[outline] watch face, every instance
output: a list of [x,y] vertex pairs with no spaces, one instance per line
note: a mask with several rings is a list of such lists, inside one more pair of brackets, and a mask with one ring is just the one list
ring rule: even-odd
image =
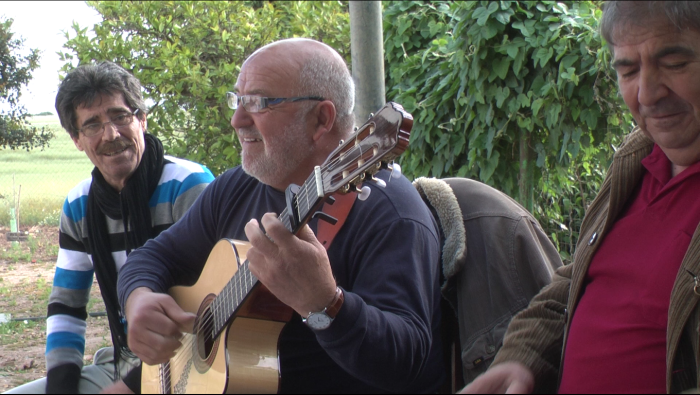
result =
[[332,320],[328,315],[321,313],[313,313],[305,320],[306,324],[312,328],[317,330],[322,329],[326,329],[331,324]]

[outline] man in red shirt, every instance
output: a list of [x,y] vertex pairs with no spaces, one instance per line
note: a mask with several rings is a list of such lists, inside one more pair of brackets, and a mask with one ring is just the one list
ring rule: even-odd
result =
[[601,28],[604,37],[611,45],[620,91],[638,125],[615,154],[612,166],[597,198],[588,210],[573,264],[559,270],[551,286],[542,291],[525,310],[511,322],[502,347],[490,370],[465,388],[465,392],[526,392],[558,389],[560,393],[679,392],[698,388],[698,349],[700,314],[700,169],[700,2],[606,2]]

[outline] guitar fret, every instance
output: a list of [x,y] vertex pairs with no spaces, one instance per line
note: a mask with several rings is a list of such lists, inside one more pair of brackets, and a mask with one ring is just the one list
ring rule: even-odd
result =
[[[302,213],[300,209],[300,218],[304,218],[306,215],[310,210],[309,192],[309,188],[306,188],[305,195],[306,204],[306,208],[304,212]],[[314,188],[312,189],[315,189],[315,185]]]
[[235,274],[223,289],[218,297],[213,301],[212,306],[214,325],[212,335],[219,334],[230,317],[232,317],[235,311],[240,305],[256,283],[258,279],[249,272],[249,262],[245,261],[239,268],[238,272]]
[[241,273],[239,267],[239,272],[238,272],[236,277],[237,283],[237,287],[236,287],[238,292],[234,295],[236,305],[240,304],[241,298],[240,300],[241,294],[241,281],[239,273]]

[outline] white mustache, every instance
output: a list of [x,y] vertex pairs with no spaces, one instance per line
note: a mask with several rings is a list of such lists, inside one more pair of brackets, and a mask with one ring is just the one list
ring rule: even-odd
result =
[[263,138],[259,131],[252,129],[239,129],[241,130],[236,130],[238,136],[240,140],[247,139],[254,139],[263,140]]

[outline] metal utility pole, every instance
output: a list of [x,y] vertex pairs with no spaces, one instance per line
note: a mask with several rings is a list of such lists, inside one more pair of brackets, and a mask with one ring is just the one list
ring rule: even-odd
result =
[[383,41],[382,10],[381,1],[349,1],[351,44],[352,74],[355,85],[356,96],[355,107],[355,120],[357,126],[361,126],[368,118],[369,114],[378,111],[385,103],[384,58]]

